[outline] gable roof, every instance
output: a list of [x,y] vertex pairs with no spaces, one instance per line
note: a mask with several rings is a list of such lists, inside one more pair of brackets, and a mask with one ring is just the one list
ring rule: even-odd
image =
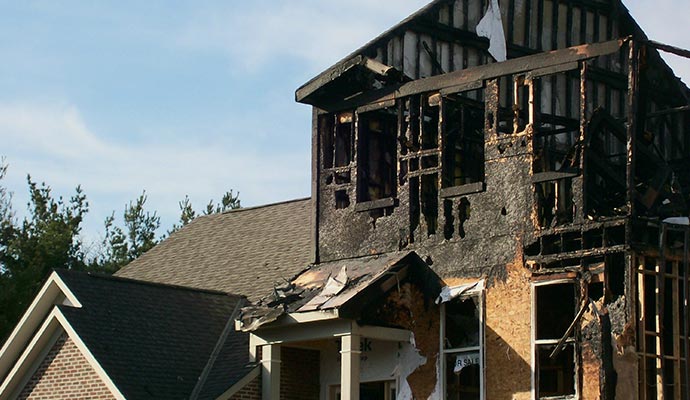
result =
[[[126,398],[143,398],[181,399],[190,397],[220,337],[235,311],[242,303],[242,297],[215,292],[151,284],[130,280],[64,271],[57,271],[60,277],[80,301],[82,309],[62,305],[58,306],[72,327]],[[227,365],[225,386],[215,393],[220,394],[249,371],[248,335],[232,331],[228,333],[228,340],[238,363]]]
[[[98,371],[118,398],[139,399],[159,398],[164,399],[188,399],[194,393],[205,394],[194,398],[215,398],[234,385],[250,372],[248,335],[231,329],[236,314],[246,301],[244,297],[218,292],[184,288],[87,273],[67,271],[55,271],[47,281],[42,291],[0,352],[0,377],[4,378],[0,398],[5,398],[21,384],[22,377],[29,373],[32,363],[55,332],[66,331]],[[223,380],[207,378],[223,375]]]
[[119,271],[117,276],[148,281],[245,295],[251,301],[257,300],[278,282],[289,279],[304,269],[312,261],[311,232],[311,199],[301,199],[259,207],[234,210],[229,212],[199,217],[156,246],[148,252]]
[[358,319],[373,301],[406,281],[411,281],[420,286],[427,297],[435,299],[443,287],[441,278],[432,271],[428,264],[412,250],[355,258],[338,260],[311,266],[283,287],[277,288],[257,305],[243,308],[236,327],[245,331],[253,331],[261,327],[272,323],[288,313],[294,316],[299,313],[315,312],[321,316]]

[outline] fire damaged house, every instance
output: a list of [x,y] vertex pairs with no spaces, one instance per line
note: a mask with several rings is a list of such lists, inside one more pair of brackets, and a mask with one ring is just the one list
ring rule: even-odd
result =
[[690,192],[690,92],[661,59],[659,50],[688,57],[689,52],[649,40],[619,1],[490,0],[435,1],[296,90],[296,101],[313,106],[312,219],[315,263],[255,305],[244,308],[236,327],[250,333],[250,352],[262,361],[264,398],[279,398],[281,349],[294,347],[313,350],[313,370],[320,382],[320,399],[507,399],[530,398],[636,399],[688,399],[688,279]]
[[[117,392],[112,398],[137,398],[143,387],[150,398],[162,398],[187,380],[178,397],[198,399],[489,399],[690,399],[690,91],[659,56],[662,51],[689,58],[690,51],[649,40],[619,0],[436,0],[297,89],[296,101],[312,106],[312,198],[205,218],[193,222],[110,279],[132,288],[142,281],[176,297],[193,290],[188,307],[192,314],[209,302],[214,310],[199,320],[210,325],[199,363],[187,365],[181,379],[165,380],[166,368],[140,367],[144,378],[150,372],[159,386],[133,380],[98,353],[98,335],[81,319],[92,345],[71,325],[52,331],[53,342],[30,336],[50,312],[57,323],[77,321],[89,308],[78,308],[81,297],[98,295],[83,288],[90,280],[60,273],[51,281],[65,293],[29,312],[0,352],[0,399],[27,392],[26,385],[40,385],[41,361],[54,344],[73,340]],[[173,341],[164,349],[168,362],[183,363],[187,345]],[[146,329],[122,317],[123,331]],[[225,328],[217,319],[228,310]]]

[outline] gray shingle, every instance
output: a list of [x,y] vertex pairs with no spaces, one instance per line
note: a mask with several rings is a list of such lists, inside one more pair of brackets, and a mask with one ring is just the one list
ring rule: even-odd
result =
[[[168,286],[119,278],[66,271],[56,271],[84,307],[76,308],[62,305],[58,306],[76,332],[96,359],[127,399],[188,399],[195,387],[241,297],[223,293]],[[225,358],[215,366],[215,374],[221,374],[225,379],[212,381],[213,385],[206,392],[219,395],[249,372],[248,335],[232,330],[224,342]]]
[[303,199],[260,207],[235,210],[221,214],[199,217],[142,256],[118,272],[117,276],[167,284],[220,291],[245,295],[251,301],[257,300],[283,279],[288,280],[307,267],[311,261],[311,199]]

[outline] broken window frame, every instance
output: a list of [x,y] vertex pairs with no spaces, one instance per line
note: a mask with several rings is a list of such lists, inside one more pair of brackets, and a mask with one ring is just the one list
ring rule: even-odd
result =
[[[532,322],[531,326],[532,368],[532,398],[536,400],[543,399],[576,399],[580,398],[579,350],[578,344],[579,330],[576,323],[568,338],[561,345],[561,352],[565,350],[568,346],[572,347],[573,357],[573,371],[574,393],[568,395],[546,396],[540,396],[539,389],[539,380],[540,370],[539,366],[540,348],[545,348],[558,346],[562,338],[546,339],[538,339],[538,306],[537,291],[539,287],[556,285],[569,284],[573,286],[574,302],[576,308],[580,306],[579,292],[580,286],[577,280],[573,279],[555,279],[531,283],[531,316]],[[573,309],[573,317],[577,314],[579,310]],[[563,332],[563,337],[568,332]]]
[[[443,299],[440,310],[440,339],[439,376],[443,399],[447,399],[447,367],[446,356],[453,354],[470,354],[475,352],[479,353],[479,365],[480,377],[479,388],[480,400],[486,400],[485,363],[485,304],[484,281],[473,284],[449,287],[451,294],[454,290],[458,290],[461,294],[449,299]],[[478,346],[473,346],[447,349],[445,346],[446,330],[446,307],[447,303],[455,300],[473,300],[477,306],[479,329],[479,342]]]
[[[486,173],[486,160],[485,141],[486,135],[485,122],[487,111],[485,85],[483,79],[478,81],[458,87],[447,89],[440,92],[441,121],[440,144],[442,164],[442,174],[441,197],[446,198],[455,197],[472,193],[480,192],[485,189]],[[449,97],[454,95],[462,97],[462,94],[468,93],[475,91],[481,91],[481,99],[476,103],[482,103],[483,107],[479,123],[481,126],[481,157],[481,165],[476,176],[455,176],[451,171],[452,167],[448,161],[451,156],[449,148],[450,136],[448,130],[449,112],[448,107],[448,103],[452,101]],[[469,135],[464,131],[464,125],[455,140],[467,145]],[[471,159],[474,157],[465,157],[466,152],[472,153],[471,149],[463,147],[462,151],[459,152],[462,158],[467,158]],[[450,183],[451,180],[456,180],[459,179],[464,179],[469,181],[461,184]]]
[[[321,174],[320,178],[332,191],[335,209],[347,209],[354,202],[350,201],[353,183],[354,163],[356,154],[355,149],[355,110],[342,111],[319,114],[318,117],[319,153]],[[339,130],[341,126],[349,124],[349,129]]]
[[[355,114],[355,141],[356,145],[354,160],[355,158],[357,166],[356,193],[356,211],[367,211],[382,208],[387,208],[395,206],[397,193],[398,153],[398,140],[400,125],[400,107],[395,100],[370,104],[362,106],[356,109]],[[379,196],[372,198],[369,189],[371,185],[369,181],[364,178],[365,169],[369,167],[368,161],[364,159],[368,154],[370,144],[369,139],[364,133],[364,129],[361,125],[363,119],[362,115],[379,112],[388,109],[395,110],[396,117],[396,121],[393,125],[393,132],[381,133],[390,136],[390,143],[386,143],[382,139],[381,147],[387,144],[391,146],[391,165],[390,176],[385,176],[381,177],[382,180],[388,178],[390,187],[390,193],[384,193]],[[385,186],[386,181],[380,183]]]

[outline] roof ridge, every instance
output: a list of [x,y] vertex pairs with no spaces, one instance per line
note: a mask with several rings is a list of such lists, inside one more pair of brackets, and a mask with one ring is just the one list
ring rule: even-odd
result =
[[[311,197],[304,197],[306,198],[301,198],[288,200],[272,203],[260,205],[249,207],[243,207],[222,212],[220,215],[227,214],[236,213],[244,211],[249,211],[266,208],[276,206],[294,203],[300,202],[308,200],[311,200]],[[218,213],[214,215],[219,215]]]
[[77,275],[85,275],[89,277],[94,278],[135,284],[153,287],[186,291],[209,294],[220,295],[241,299],[245,299],[247,296],[231,293],[215,290],[207,289],[202,289],[179,285],[167,284],[158,282],[148,281],[124,277],[89,271],[78,271],[63,269],[54,269],[58,274],[65,273]]

